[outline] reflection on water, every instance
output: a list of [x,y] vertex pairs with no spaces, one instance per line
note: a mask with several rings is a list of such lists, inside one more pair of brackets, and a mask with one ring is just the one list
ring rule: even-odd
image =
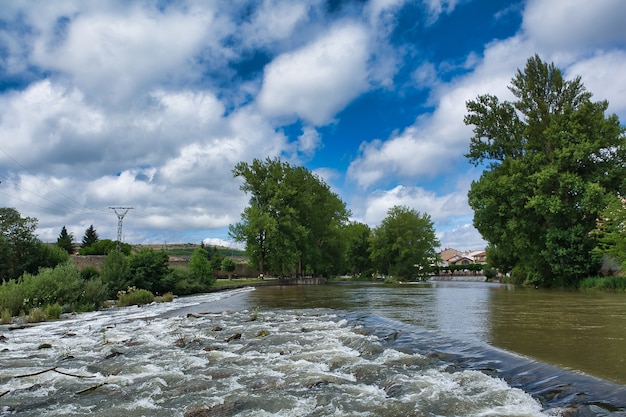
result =
[[548,363],[582,372],[626,385],[626,297],[622,294],[594,293],[528,289],[499,284],[468,282],[429,282],[427,283],[388,286],[381,284],[333,284],[325,286],[303,286],[265,287],[246,294],[244,302],[249,307],[298,309],[319,307],[350,311],[363,311],[437,331],[458,339],[480,341]]

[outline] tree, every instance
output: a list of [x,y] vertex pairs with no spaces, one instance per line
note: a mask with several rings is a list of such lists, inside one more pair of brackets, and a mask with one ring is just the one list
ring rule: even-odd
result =
[[128,257],[122,253],[112,249],[103,261],[101,268],[101,276],[103,283],[108,287],[109,297],[115,298],[118,291],[127,289],[129,285],[129,266]]
[[188,265],[188,268],[191,274],[192,278],[202,283],[207,287],[211,286],[214,282],[213,273],[213,269],[209,260],[208,255],[206,250],[201,247],[194,250],[190,261]]
[[591,102],[591,93],[587,92],[579,77],[566,82],[560,70],[535,56],[527,61],[524,71],[518,70],[509,88],[516,98],[514,102],[502,101],[492,95],[482,95],[467,104],[466,124],[474,126],[469,153],[465,156],[476,166],[486,163],[486,168],[478,181],[473,182],[468,194],[470,206],[474,209],[474,225],[489,243],[488,262],[506,272],[512,270],[529,284],[549,286],[575,286],[581,278],[597,273],[599,262],[592,252],[597,240],[592,232],[596,226],[596,220],[611,198],[623,190],[623,179],[626,172],[626,151],[624,131],[616,115],[605,117],[607,101]]
[[67,227],[63,226],[59,236],[56,243],[59,247],[63,249],[69,254],[74,253],[74,237],[72,233],[68,233],[66,228]]
[[238,163],[233,170],[233,176],[243,178],[242,190],[250,195],[249,206],[244,209],[240,222],[230,227],[229,234],[237,241],[246,243],[246,249],[252,264],[262,275],[267,270],[282,276],[291,274],[316,273],[327,274],[337,269],[343,254],[341,231],[349,215],[344,203],[330,189],[323,181],[302,167],[296,167],[276,159],[268,159],[264,161],[256,159],[250,164],[243,162]]
[[143,248],[138,252],[133,254],[129,259],[129,275],[128,284],[139,289],[144,289],[152,292],[155,294],[162,294],[171,290],[166,284],[166,280],[169,271],[168,266],[169,257],[165,251],[156,251],[150,248]]
[[427,277],[430,273],[436,256],[436,249],[439,245],[430,216],[404,206],[394,206],[388,210],[387,215],[376,229],[372,232],[371,241],[371,257],[375,267],[382,273],[410,280]]
[[16,279],[21,276],[24,272],[35,273],[40,266],[33,262],[37,258],[41,243],[34,233],[37,226],[37,219],[29,217],[21,217],[20,213],[14,208],[0,208],[0,282]]
[[96,231],[93,226],[91,224],[89,228],[85,230],[85,233],[82,239],[81,248],[82,249],[89,247],[90,247],[99,241],[99,237]]
[[355,275],[361,275],[371,273],[372,263],[370,256],[370,242],[371,230],[369,226],[365,224],[357,222],[352,222],[346,225],[343,232],[346,240],[346,265],[348,273]]
[[228,279],[231,279],[232,273],[235,270],[236,266],[235,262],[230,258],[226,257],[222,260],[220,267],[220,269],[228,274]]

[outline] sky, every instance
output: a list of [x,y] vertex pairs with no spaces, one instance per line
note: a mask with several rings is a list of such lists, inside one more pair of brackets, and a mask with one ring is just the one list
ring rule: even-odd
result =
[[352,219],[376,228],[392,206],[401,204],[431,217],[441,246],[465,250],[483,249],[486,244],[472,224],[473,213],[467,202],[468,187],[481,176],[482,168],[471,165],[466,158],[473,129],[463,123],[467,101],[485,93],[512,100],[508,87],[513,76],[535,54],[562,69],[568,79],[579,76],[595,100],[609,100],[609,112],[626,121],[626,1],[620,0],[412,0],[248,0],[34,1],[3,0],[0,14],[0,207],[15,207],[22,216],[38,218],[37,234],[42,241],[55,242],[64,225],[79,244],[86,229],[92,224],[101,239],[117,239],[118,217],[110,207],[133,207],[123,218],[123,241],[133,244],[201,243],[240,247],[228,236],[228,226],[237,222],[250,197],[240,191],[241,180],[231,174],[236,163],[276,157],[316,173],[346,204]]

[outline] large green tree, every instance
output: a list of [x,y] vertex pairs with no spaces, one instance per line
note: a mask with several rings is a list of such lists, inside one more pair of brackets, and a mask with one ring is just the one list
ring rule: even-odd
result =
[[14,208],[0,208],[0,282],[18,278],[25,272],[35,273],[39,267],[34,261],[40,257],[38,255],[41,249],[41,243],[34,233],[37,226],[37,219],[29,217],[22,217],[20,213]]
[[229,233],[236,241],[244,242],[252,264],[262,274],[267,271],[280,275],[310,273],[329,274],[335,271],[343,258],[341,230],[347,220],[349,213],[344,204],[334,192],[319,178],[304,168],[291,165],[278,159],[267,159],[263,161],[256,159],[250,164],[243,162],[238,163],[233,170],[234,177],[242,177],[243,182],[240,188],[250,196],[249,206],[244,209],[239,223],[231,225]]
[[626,151],[624,131],[616,115],[604,116],[609,104],[605,101],[593,102],[580,77],[565,81],[561,70],[535,56],[528,60],[524,70],[518,70],[509,87],[516,99],[512,102],[499,100],[496,96],[487,94],[467,103],[466,124],[472,125],[474,134],[467,157],[475,166],[484,165],[485,169],[480,179],[472,184],[468,195],[470,205],[474,210],[474,225],[488,242],[488,262],[506,272],[512,271],[529,284],[549,286],[574,286],[581,278],[597,272],[600,262],[591,254],[596,242],[593,232],[598,216],[605,208],[610,198],[621,191],[626,170]]
[[410,280],[427,277],[430,273],[436,256],[436,248],[440,244],[436,237],[433,223],[429,215],[404,206],[394,206],[388,210],[387,215],[378,227],[372,231],[370,251],[373,263],[380,273]]

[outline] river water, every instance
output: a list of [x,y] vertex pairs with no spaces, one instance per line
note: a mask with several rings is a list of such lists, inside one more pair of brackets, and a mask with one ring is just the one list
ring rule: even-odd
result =
[[0,415],[24,416],[312,416],[626,416],[626,392],[623,357],[626,326],[626,298],[609,294],[587,294],[522,290],[498,284],[441,282],[398,286],[368,285],[285,286],[249,288],[177,299],[173,302],[87,313],[24,328],[0,326]]

